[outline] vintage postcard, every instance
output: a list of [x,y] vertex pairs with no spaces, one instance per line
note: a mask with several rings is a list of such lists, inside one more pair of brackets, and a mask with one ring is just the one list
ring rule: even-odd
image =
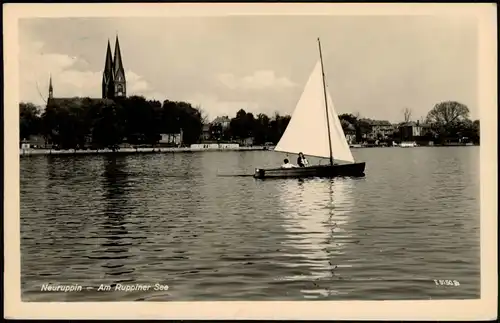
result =
[[5,311],[8,318],[73,318],[268,319],[476,320],[496,318],[497,296],[497,152],[497,80],[496,6],[491,4],[10,4],[4,5],[5,149]]

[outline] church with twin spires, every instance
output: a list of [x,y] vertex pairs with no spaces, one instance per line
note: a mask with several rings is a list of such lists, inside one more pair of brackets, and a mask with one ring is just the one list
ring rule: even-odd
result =
[[[110,42],[108,41],[106,53],[105,62],[102,78],[102,98],[91,98],[91,100],[99,100],[108,99],[112,100],[121,97],[126,97],[126,80],[121,53],[118,37],[117,35],[114,50],[114,55],[112,55]],[[66,100],[78,100],[81,98],[54,98],[54,89],[52,83],[52,77],[50,77],[49,84],[49,94],[47,104],[52,103],[61,103]]]

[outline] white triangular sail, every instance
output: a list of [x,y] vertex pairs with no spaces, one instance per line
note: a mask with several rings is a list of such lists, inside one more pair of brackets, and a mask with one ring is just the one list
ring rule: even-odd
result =
[[[325,158],[330,158],[330,153],[324,94],[321,61],[318,61],[312,72],[284,133],[274,150],[281,152],[297,154],[301,152],[306,155]],[[350,150],[338,116],[334,108],[332,99],[327,90],[327,97],[329,116],[331,146],[334,160],[353,163],[354,159]]]

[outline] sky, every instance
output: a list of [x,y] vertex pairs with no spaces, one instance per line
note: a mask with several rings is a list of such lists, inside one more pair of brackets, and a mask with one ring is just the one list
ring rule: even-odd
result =
[[49,74],[53,77],[54,97],[71,97],[76,96],[101,97],[101,83],[108,38],[114,51],[115,36],[118,34],[127,81],[127,95],[142,95],[149,99],[186,101],[200,106],[209,119],[222,115],[234,116],[240,108],[255,114],[292,114],[310,74],[319,57],[317,37],[321,39],[326,82],[338,113],[357,113],[364,117],[395,122],[402,121],[404,108],[412,109],[412,119],[417,120],[426,116],[436,103],[449,100],[458,101],[468,106],[472,119],[479,118],[477,86],[478,71],[477,22],[474,17],[446,16],[245,16],[199,17],[25,18],[19,20],[19,44],[20,100],[42,105],[47,97]]

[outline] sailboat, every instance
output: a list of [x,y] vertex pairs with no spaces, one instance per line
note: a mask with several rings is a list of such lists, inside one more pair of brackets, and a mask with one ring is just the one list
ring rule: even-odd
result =
[[305,167],[289,168],[275,168],[267,169],[259,168],[255,169],[254,177],[260,179],[282,177],[325,177],[348,176],[364,176],[365,162],[359,162],[355,161],[350,149],[337,114],[334,108],[332,99],[326,88],[320,39],[318,37],[319,59],[311,74],[284,133],[274,149],[275,152],[294,154],[301,152],[306,156],[330,159],[328,165],[314,165]]

